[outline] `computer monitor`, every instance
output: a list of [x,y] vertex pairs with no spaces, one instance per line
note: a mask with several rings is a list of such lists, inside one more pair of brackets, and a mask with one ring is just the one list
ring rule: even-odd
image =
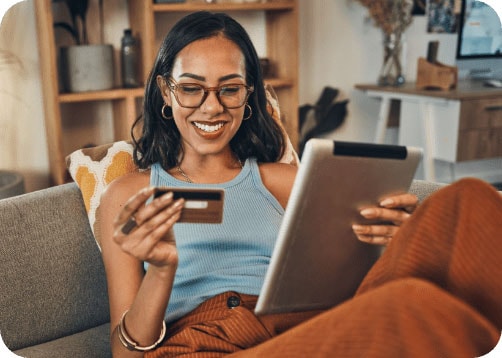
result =
[[459,78],[476,79],[497,79],[502,80],[502,0],[462,0],[457,45],[456,63],[459,73]]

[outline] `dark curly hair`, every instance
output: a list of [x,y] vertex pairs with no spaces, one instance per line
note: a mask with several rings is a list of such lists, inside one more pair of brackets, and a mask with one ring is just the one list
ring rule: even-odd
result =
[[[167,78],[171,73],[177,54],[189,44],[195,41],[221,35],[237,44],[245,57],[246,77],[247,84],[254,87],[254,92],[249,96],[248,103],[252,109],[252,117],[242,123],[236,134],[230,143],[231,148],[240,160],[244,161],[249,157],[255,157],[260,162],[275,162],[283,155],[286,141],[282,128],[276,122],[267,111],[267,99],[257,53],[245,29],[236,21],[226,14],[201,11],[190,14],[179,20],[165,38],[161,46],[146,85],[143,108],[143,114],[134,123],[131,132],[134,144],[134,159],[139,168],[146,169],[158,161],[166,171],[175,166],[182,151],[180,134],[174,122],[162,118],[161,109],[164,103],[161,93],[156,81],[158,75]],[[142,124],[139,139],[134,136],[135,128]],[[172,114],[166,109],[166,115]]]

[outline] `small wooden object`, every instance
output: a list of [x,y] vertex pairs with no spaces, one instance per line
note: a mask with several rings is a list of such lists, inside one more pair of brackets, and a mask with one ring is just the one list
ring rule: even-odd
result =
[[458,71],[456,66],[450,66],[442,64],[438,62],[430,62],[421,57],[418,59],[416,89],[435,89],[448,90],[456,88],[458,80]]

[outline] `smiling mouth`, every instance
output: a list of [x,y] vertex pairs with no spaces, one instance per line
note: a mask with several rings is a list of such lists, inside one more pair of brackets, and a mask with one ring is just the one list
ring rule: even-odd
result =
[[220,123],[222,122],[212,125],[204,124],[196,122],[193,122],[194,126],[203,131],[209,133],[215,132],[223,127],[225,123]]

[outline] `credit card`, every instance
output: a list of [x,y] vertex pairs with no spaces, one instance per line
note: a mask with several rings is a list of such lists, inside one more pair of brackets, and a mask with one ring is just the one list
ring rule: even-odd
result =
[[185,202],[180,218],[177,222],[194,223],[221,223],[223,218],[224,189],[203,189],[185,188],[157,187],[153,196],[156,198],[168,192],[173,192],[173,198],[175,199],[184,198]]

